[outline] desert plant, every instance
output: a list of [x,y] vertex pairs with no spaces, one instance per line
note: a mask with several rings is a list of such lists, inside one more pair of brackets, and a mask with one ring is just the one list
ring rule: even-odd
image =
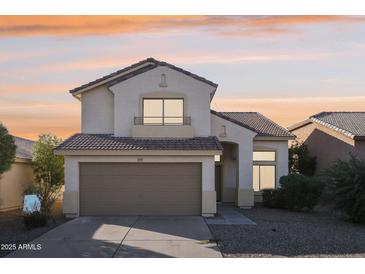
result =
[[292,173],[297,173],[302,174],[308,176],[312,176],[315,174],[316,168],[316,157],[312,156],[311,155],[307,145],[303,144],[303,143],[296,142],[292,143],[291,147],[289,149],[289,157],[288,161],[289,165],[289,172]]
[[322,192],[324,185],[321,180],[317,177],[310,176],[306,176],[299,174],[290,174],[280,178],[280,185],[281,187],[275,190],[268,190],[264,191],[263,204],[266,207],[283,208],[294,211],[309,211],[313,209],[315,205],[319,203]]
[[365,224],[365,161],[350,154],[349,161],[337,160],[334,164],[324,171],[324,175],[327,176],[327,181],[325,191],[326,202],[330,202],[334,204],[335,208],[344,212],[347,214],[351,221]]
[[38,140],[33,147],[33,168],[35,176],[34,184],[29,192],[36,194],[39,198],[41,203],[41,210],[40,212],[46,216],[50,216],[50,212],[64,182],[64,160],[63,156],[55,155],[53,150],[62,140],[49,134],[44,134],[39,136]]
[[295,211],[308,211],[313,209],[315,205],[319,203],[324,186],[323,182],[319,177],[305,176],[301,174],[290,174],[280,178],[280,183],[281,187],[279,191],[279,197],[280,201],[284,206],[287,209]]
[[10,169],[15,159],[16,152],[16,148],[15,141],[13,136],[9,134],[7,129],[4,125],[0,123],[0,176],[6,171]]

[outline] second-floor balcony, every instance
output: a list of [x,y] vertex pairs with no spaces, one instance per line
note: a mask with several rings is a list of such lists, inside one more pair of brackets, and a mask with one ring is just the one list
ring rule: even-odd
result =
[[190,138],[194,136],[194,131],[191,125],[191,117],[185,116],[146,116],[142,117],[134,117],[134,124],[132,128],[132,136],[135,137],[144,138],[163,137]]
[[174,126],[191,125],[191,117],[187,116],[145,116],[143,117],[134,117],[134,125],[143,125],[154,126],[152,125],[161,126],[170,126],[168,125]]

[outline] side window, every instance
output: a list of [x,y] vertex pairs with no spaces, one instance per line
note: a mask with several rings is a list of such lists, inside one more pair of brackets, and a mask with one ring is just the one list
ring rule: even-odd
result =
[[259,191],[265,189],[274,189],[276,186],[276,151],[253,151],[253,185],[254,191]]

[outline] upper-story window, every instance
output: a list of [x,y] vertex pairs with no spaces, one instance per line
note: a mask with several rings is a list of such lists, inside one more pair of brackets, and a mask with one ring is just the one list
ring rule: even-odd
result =
[[180,125],[184,124],[184,99],[156,98],[152,99],[143,99],[143,124],[152,125]]

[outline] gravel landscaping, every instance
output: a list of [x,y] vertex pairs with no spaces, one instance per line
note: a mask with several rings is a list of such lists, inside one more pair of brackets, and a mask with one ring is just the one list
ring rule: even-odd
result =
[[26,229],[23,224],[23,220],[21,214],[21,210],[12,211],[0,213],[0,257],[3,257],[13,251],[6,250],[9,243],[10,244],[15,244],[17,245],[27,243],[59,225],[64,223],[68,220],[61,216],[56,217],[52,220],[50,220],[47,226],[43,227],[36,228],[29,230]]
[[209,225],[214,238],[218,243],[219,248],[225,257],[337,257],[365,257],[365,226],[353,224],[339,218],[331,216],[327,213],[298,213],[275,209],[261,208],[252,208],[254,209],[240,210],[242,214],[254,221],[257,225]]

